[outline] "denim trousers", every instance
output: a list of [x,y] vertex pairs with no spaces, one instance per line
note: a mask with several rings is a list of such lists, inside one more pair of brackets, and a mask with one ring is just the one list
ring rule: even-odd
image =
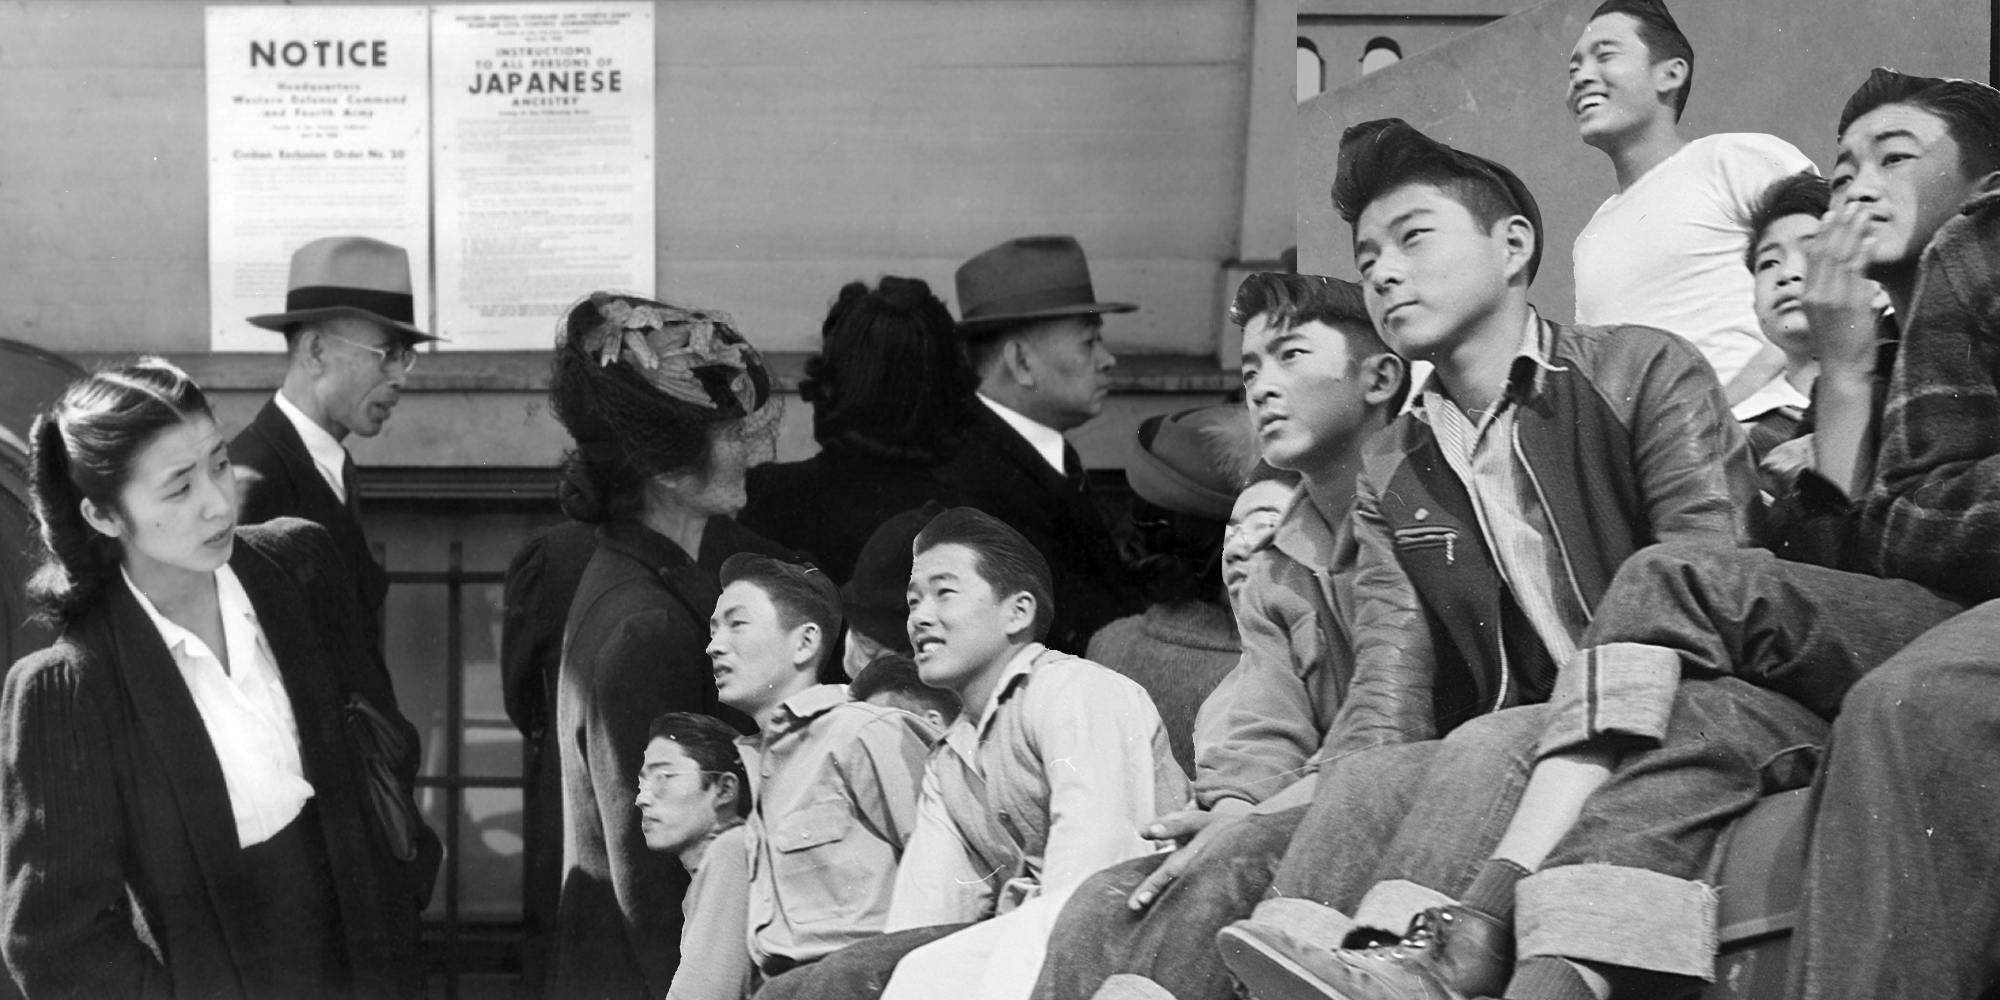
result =
[[885,989],[897,965],[907,953],[971,925],[948,924],[899,931],[860,941],[832,953],[814,962],[796,967],[768,980],[753,994],[758,1000],[875,1000]]
[[1819,779],[1799,923],[1793,941],[1790,995],[1798,1000],[1868,1000],[1897,996],[1973,1000],[2000,978],[2000,888],[2000,698],[2000,602],[1990,600],[1924,633],[1853,687],[1836,722]]
[[[1101,872],[1084,882],[1059,919],[1034,996],[1037,1000],[1085,1000],[1113,973],[1141,974],[1171,991],[1178,1000],[1229,1000],[1234,983],[1215,946],[1216,932],[1249,914],[1261,899],[1279,895],[1316,900],[1349,914],[1392,861],[1409,880],[1447,892],[1461,892],[1496,835],[1479,823],[1459,822],[1417,833],[1445,812],[1456,818],[1512,810],[1531,759],[1539,711],[1529,707],[1467,722],[1443,740],[1373,747],[1321,768],[1312,804],[1283,812],[1251,816],[1233,826],[1142,913],[1131,913],[1124,901],[1164,856],[1147,856]],[[1494,756],[1505,758],[1497,767],[1484,759]]]

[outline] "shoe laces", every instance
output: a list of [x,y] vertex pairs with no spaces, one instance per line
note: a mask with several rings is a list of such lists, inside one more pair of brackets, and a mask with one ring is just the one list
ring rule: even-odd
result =
[[1401,938],[1393,942],[1371,946],[1361,951],[1358,957],[1387,961],[1409,958],[1433,948],[1441,943],[1455,917],[1447,908],[1431,908],[1416,914]]

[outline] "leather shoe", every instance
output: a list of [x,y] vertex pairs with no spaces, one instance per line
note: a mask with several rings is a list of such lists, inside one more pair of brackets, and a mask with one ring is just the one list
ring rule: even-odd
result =
[[1217,942],[1226,963],[1253,995],[1262,1000],[1463,1000],[1468,997],[1497,996],[1503,990],[1512,960],[1513,938],[1511,926],[1476,910],[1457,905],[1427,910],[1417,916],[1402,939],[1390,945],[1362,950],[1341,950],[1300,940],[1282,929],[1241,921],[1221,931]]

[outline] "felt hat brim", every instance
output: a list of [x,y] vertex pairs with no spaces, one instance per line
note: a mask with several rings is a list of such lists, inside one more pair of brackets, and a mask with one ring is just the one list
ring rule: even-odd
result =
[[442,337],[423,331],[407,323],[392,319],[366,309],[348,306],[331,306],[274,314],[264,314],[247,318],[247,322],[264,329],[281,332],[291,325],[317,320],[340,317],[354,317],[372,321],[397,331],[414,342],[445,341]]

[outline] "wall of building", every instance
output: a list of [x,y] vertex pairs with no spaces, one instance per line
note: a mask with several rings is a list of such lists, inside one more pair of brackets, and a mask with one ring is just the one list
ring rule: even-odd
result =
[[[1085,245],[1100,296],[1140,302],[1142,311],[1107,323],[1107,339],[1123,355],[1214,356],[1232,267],[1276,259],[1292,242],[1288,98],[1279,95],[1261,119],[1251,114],[1260,94],[1286,94],[1292,6],[1263,0],[1158,0],[1118,4],[1054,0],[673,0],[657,4],[658,287],[662,295],[730,311],[758,345],[775,354],[813,350],[825,308],[842,282],[890,273],[923,277],[952,302],[952,270],[966,257],[1015,234],[1071,232]],[[155,351],[183,360],[223,396],[225,413],[247,413],[278,381],[277,359],[208,355],[203,4],[192,0],[27,0],[0,8],[0,231],[9,234],[0,280],[0,335],[86,358]],[[361,464],[544,464],[562,435],[535,402],[545,383],[546,359],[525,355],[426,358],[410,382],[410,398],[384,438],[354,448]],[[1151,396],[1187,383],[1204,393],[1227,381],[1209,361],[1164,382],[1132,376],[1120,386],[1144,410]],[[1086,438],[1092,464],[1118,464],[1122,437],[1110,425]],[[811,446],[797,405],[786,434],[788,452]]]
[[[1479,28],[1299,106],[1296,181],[1301,269],[1353,278],[1350,231],[1332,212],[1329,195],[1340,132],[1353,123],[1388,116],[1401,117],[1439,139],[1507,164],[1534,190],[1544,216],[1548,246],[1532,300],[1550,316],[1568,318],[1574,304],[1569,252],[1576,235],[1615,185],[1609,161],[1579,140],[1565,102],[1567,56],[1599,0],[1552,0]],[[1789,140],[1826,169],[1831,166],[1833,129],[1844,100],[1876,64],[1931,75],[1988,79],[1990,9],[1988,4],[1851,0],[1777,0],[1755,3],[1697,3],[1681,0],[1669,4],[1696,52],[1694,86],[1681,123],[1686,137],[1732,131],[1767,132]]]

